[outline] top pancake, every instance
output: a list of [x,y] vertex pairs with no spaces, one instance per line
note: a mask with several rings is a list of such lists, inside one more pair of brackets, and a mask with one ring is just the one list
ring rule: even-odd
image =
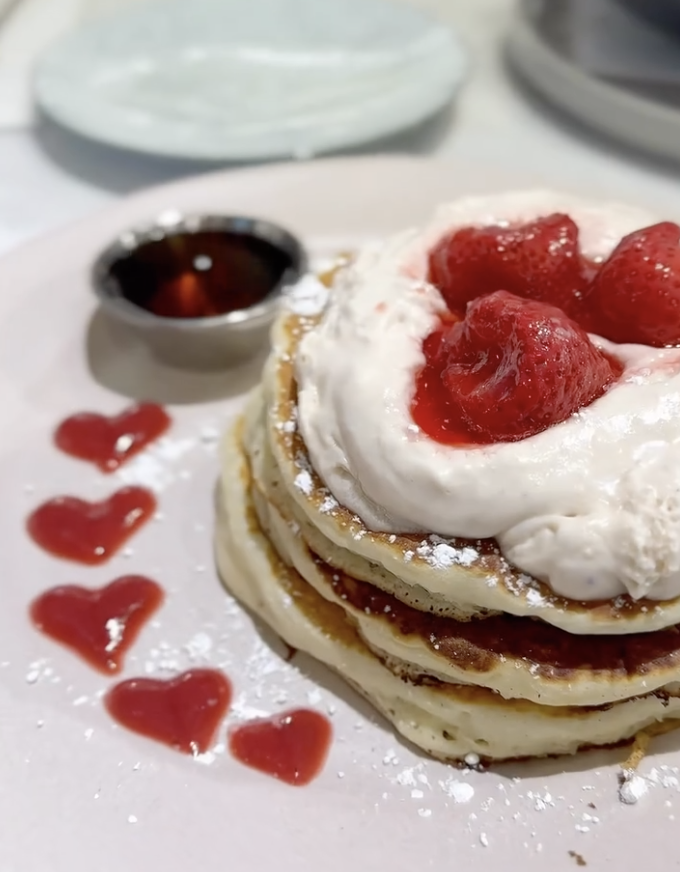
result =
[[663,603],[622,595],[612,600],[580,602],[555,595],[546,584],[517,570],[504,559],[495,540],[445,539],[428,533],[399,535],[370,531],[353,512],[338,503],[313,468],[297,425],[297,392],[293,362],[300,337],[317,323],[318,319],[283,311],[273,329],[273,350],[263,376],[268,417],[267,430],[271,450],[283,483],[304,524],[307,541],[324,560],[356,578],[370,582],[417,609],[465,621],[500,612],[537,618],[574,634],[622,634],[650,632],[680,623],[680,597]]

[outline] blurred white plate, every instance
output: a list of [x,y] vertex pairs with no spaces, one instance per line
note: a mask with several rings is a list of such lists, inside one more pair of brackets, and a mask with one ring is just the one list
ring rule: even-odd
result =
[[129,8],[88,25],[58,42],[38,63],[34,85],[38,105],[59,122],[90,138],[140,151],[194,159],[249,160],[291,156],[304,157],[367,142],[416,125],[444,107],[462,80],[465,65],[463,52],[448,28],[406,6],[384,0],[260,0],[246,3],[217,0],[170,0]]

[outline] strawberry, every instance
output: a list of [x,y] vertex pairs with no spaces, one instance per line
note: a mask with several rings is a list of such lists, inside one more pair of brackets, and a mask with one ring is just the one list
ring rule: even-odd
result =
[[680,345],[680,226],[671,222],[663,222],[634,232],[623,238],[607,260],[600,268],[592,284],[587,307],[592,311],[593,331],[617,343],[638,343],[657,347]]
[[546,303],[526,300],[504,291],[499,291],[469,303],[464,320],[432,334],[423,344],[427,362],[418,377],[412,411],[415,422],[433,438],[450,444],[489,443],[524,439],[566,419],[601,395],[620,374],[622,367],[595,347],[583,329],[557,308]]
[[429,254],[429,279],[440,291],[450,309],[462,313],[469,301],[498,290],[505,290],[522,297],[550,303],[561,308],[573,317],[577,315],[592,269],[579,253],[578,227],[569,216],[557,213],[520,226],[502,227],[464,228],[441,240]]

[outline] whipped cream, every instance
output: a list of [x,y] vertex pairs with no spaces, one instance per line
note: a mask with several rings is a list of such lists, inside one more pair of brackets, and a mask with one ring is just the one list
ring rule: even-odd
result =
[[580,601],[610,598],[626,592],[635,598],[667,599],[680,595],[680,350],[613,344],[593,335],[592,340],[624,363],[623,377],[611,390],[569,419],[523,441],[470,448],[441,445],[420,432],[409,413],[417,372],[424,362],[422,341],[436,325],[444,304],[438,290],[426,281],[428,250],[446,233],[461,227],[530,221],[555,212],[566,212],[578,223],[583,254],[594,261],[608,256],[623,235],[659,220],[645,211],[616,204],[594,204],[568,195],[536,191],[463,199],[441,208],[432,223],[422,231],[410,231],[361,252],[354,264],[339,274],[321,322],[301,340],[296,363],[299,397],[299,425],[314,466],[334,496],[373,530],[393,532],[434,532],[445,537],[496,538],[505,557],[522,570],[547,582],[557,594]]

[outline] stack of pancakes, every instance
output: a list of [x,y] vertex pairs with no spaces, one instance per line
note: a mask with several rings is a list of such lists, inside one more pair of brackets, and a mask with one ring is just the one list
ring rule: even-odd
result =
[[408,740],[439,759],[458,760],[472,753],[490,761],[577,752],[580,748],[620,743],[643,731],[663,731],[680,725],[680,618],[680,598],[663,603],[619,597],[612,601],[574,602],[555,595],[546,585],[515,570],[503,559],[494,540],[474,541],[370,532],[353,513],[340,506],[313,469],[296,423],[295,351],[301,336],[319,320],[284,311],[274,328],[272,352],[260,387],[252,393],[246,410],[224,441],[216,539],[218,566],[225,585],[293,648],[303,650],[333,668],[380,710]]

